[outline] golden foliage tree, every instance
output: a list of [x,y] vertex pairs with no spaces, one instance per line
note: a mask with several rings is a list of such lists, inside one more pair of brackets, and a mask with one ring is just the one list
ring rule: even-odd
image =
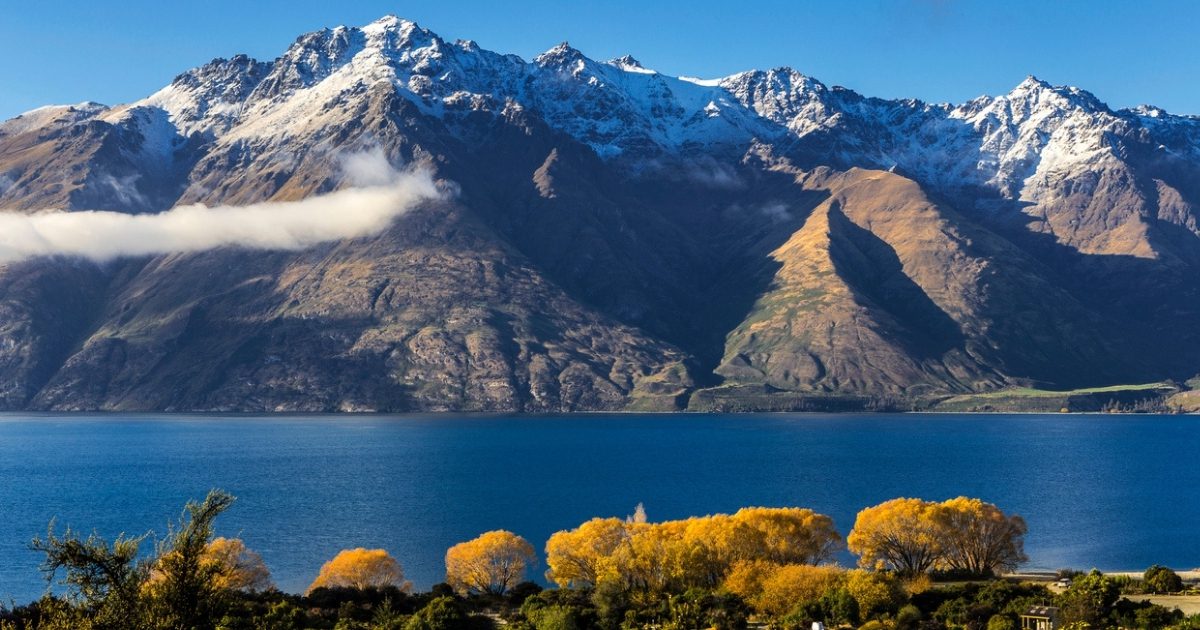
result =
[[839,585],[844,573],[842,569],[830,566],[818,566],[799,564],[778,565],[762,578],[760,593],[748,602],[759,612],[775,616],[779,616],[787,613],[800,603],[814,601]]
[[722,585],[725,590],[738,596],[745,602],[751,602],[761,596],[763,581],[777,569],[779,565],[765,560],[749,560],[736,563],[730,570]]
[[737,564],[760,560],[777,564],[814,564],[829,560],[842,542],[829,517],[802,508],[746,508],[732,515],[723,514],[646,524],[633,519],[594,519],[573,530],[558,532],[547,543],[547,577],[561,586],[591,586],[608,579],[624,589],[657,592],[694,587],[712,588],[721,584]]
[[778,563],[817,564],[830,561],[843,544],[843,540],[830,517],[805,508],[776,508],[753,507],[740,509],[732,517],[762,533],[762,549],[757,553],[758,557]]
[[[198,565],[209,577],[210,585],[217,590],[231,590],[255,593],[269,590],[274,588],[269,571],[259,554],[247,548],[242,540],[219,537],[208,542],[198,558]],[[167,579],[163,567],[176,560],[178,553],[173,551],[158,558],[151,569],[144,586],[148,593],[152,593]]]
[[849,549],[859,555],[859,565],[865,568],[888,569],[912,576],[924,573],[934,568],[960,571],[976,575],[986,575],[1013,569],[1027,560],[1023,550],[1023,538],[1027,530],[1024,520],[1016,515],[1006,515],[995,505],[971,498],[960,497],[939,503],[907,498],[895,499],[861,511],[848,538]]
[[247,548],[241,539],[218,537],[209,542],[203,555],[204,561],[215,564],[219,568],[216,579],[218,588],[254,593],[274,589],[269,570],[259,554]]
[[879,613],[890,611],[898,607],[906,598],[902,583],[893,574],[860,570],[852,570],[847,573],[844,586],[856,603],[862,618],[867,619]]
[[905,574],[925,573],[934,567],[943,554],[943,538],[936,518],[937,504],[919,499],[897,498],[860,511],[847,540],[850,551],[859,556],[859,565],[865,568],[893,570]]
[[487,532],[472,540],[455,545],[448,550],[445,557],[447,582],[459,593],[483,593],[502,595],[524,579],[526,568],[537,560],[531,544],[522,537],[507,531],[500,530]]
[[308,593],[320,587],[333,588],[350,588],[362,590],[370,588],[394,587],[406,592],[411,589],[411,583],[405,581],[403,571],[399,563],[383,549],[375,549],[356,548],[341,551],[332,559],[323,565],[317,577],[309,587]]
[[619,546],[628,541],[629,535],[626,522],[616,518],[597,518],[588,521],[575,529],[555,533],[548,540],[545,549],[548,568],[546,577],[561,587],[585,588],[595,586]]
[[1023,539],[1028,527],[1019,515],[1007,515],[996,506],[973,498],[959,497],[941,503],[934,513],[942,534],[943,562],[946,568],[976,575],[989,575],[1012,570],[1028,559],[1023,550]]

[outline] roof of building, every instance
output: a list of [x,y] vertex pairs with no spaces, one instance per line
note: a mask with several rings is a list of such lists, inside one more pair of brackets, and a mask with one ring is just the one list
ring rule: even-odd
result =
[[1022,616],[1047,617],[1057,616],[1059,609],[1055,607],[1045,606],[1030,606]]

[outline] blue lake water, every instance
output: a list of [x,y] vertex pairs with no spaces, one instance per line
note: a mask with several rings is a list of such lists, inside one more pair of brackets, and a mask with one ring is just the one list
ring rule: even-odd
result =
[[62,525],[104,534],[164,532],[185,501],[220,486],[240,498],[218,523],[218,534],[241,537],[264,558],[282,590],[303,591],[323,562],[345,547],[382,547],[392,552],[419,589],[441,580],[445,548],[490,529],[508,529],[525,536],[540,550],[549,535],[595,516],[625,516],[641,501],[652,520],[729,511],[749,505],[804,506],[832,515],[844,535],[860,508],[902,495],[938,500],[959,495],[978,496],[1027,518],[1029,568],[1141,569],[1155,562],[1185,569],[1200,567],[1200,419],[1186,416],[992,415],[798,415],[589,415],[569,417],[192,416],[0,415],[0,602],[32,600],[46,588],[27,542],[54,518]]

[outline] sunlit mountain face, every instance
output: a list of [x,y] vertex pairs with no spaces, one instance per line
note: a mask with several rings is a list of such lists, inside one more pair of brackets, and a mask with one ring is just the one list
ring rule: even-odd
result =
[[[91,103],[41,108],[0,124],[0,202],[8,235],[0,238],[0,406],[7,409],[284,410],[493,410],[520,411],[929,407],[952,397],[1022,387],[1061,389],[1185,380],[1200,371],[1200,230],[1200,120],[1149,107],[1114,111],[1086,91],[1029,78],[1006,94],[953,105],[870,98],[782,67],[712,79],[664,76],[628,57],[596,62],[564,43],[529,61],[441,38],[409,21],[389,16],[361,28],[338,27],[304,35],[273,62],[234,56],[188,71],[140,102],[111,107]],[[355,189],[379,187],[378,174],[423,178],[428,192],[398,199],[386,222],[351,232],[299,221],[286,203],[333,198],[322,216],[360,217]],[[197,243],[192,224],[139,237],[94,231],[110,212],[137,215],[135,225],[158,225],[182,207],[195,209],[207,230],[237,234]],[[65,233],[109,239],[103,257],[83,253]],[[260,215],[213,213],[267,207]]]

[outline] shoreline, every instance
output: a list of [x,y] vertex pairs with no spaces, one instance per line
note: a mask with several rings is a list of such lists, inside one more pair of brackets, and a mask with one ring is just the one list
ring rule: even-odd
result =
[[1169,416],[1200,417],[1200,411],[1176,412],[1037,411],[969,411],[901,410],[818,411],[808,410],[786,411],[771,410],[759,411],[705,411],[687,410],[665,411],[613,410],[596,410],[548,412],[494,411],[222,411],[137,410],[133,411],[99,410],[81,410],[59,411],[34,410],[28,411],[10,410],[0,412],[0,421],[14,417],[98,417],[121,416],[125,417],[162,416],[217,418],[290,417],[294,418],[348,416],[372,417],[441,418],[452,416],[465,419],[506,417],[519,418],[585,417],[592,416],[652,416],[661,417],[684,416],[882,416],[889,415],[986,416],[1047,416],[1162,417]]

